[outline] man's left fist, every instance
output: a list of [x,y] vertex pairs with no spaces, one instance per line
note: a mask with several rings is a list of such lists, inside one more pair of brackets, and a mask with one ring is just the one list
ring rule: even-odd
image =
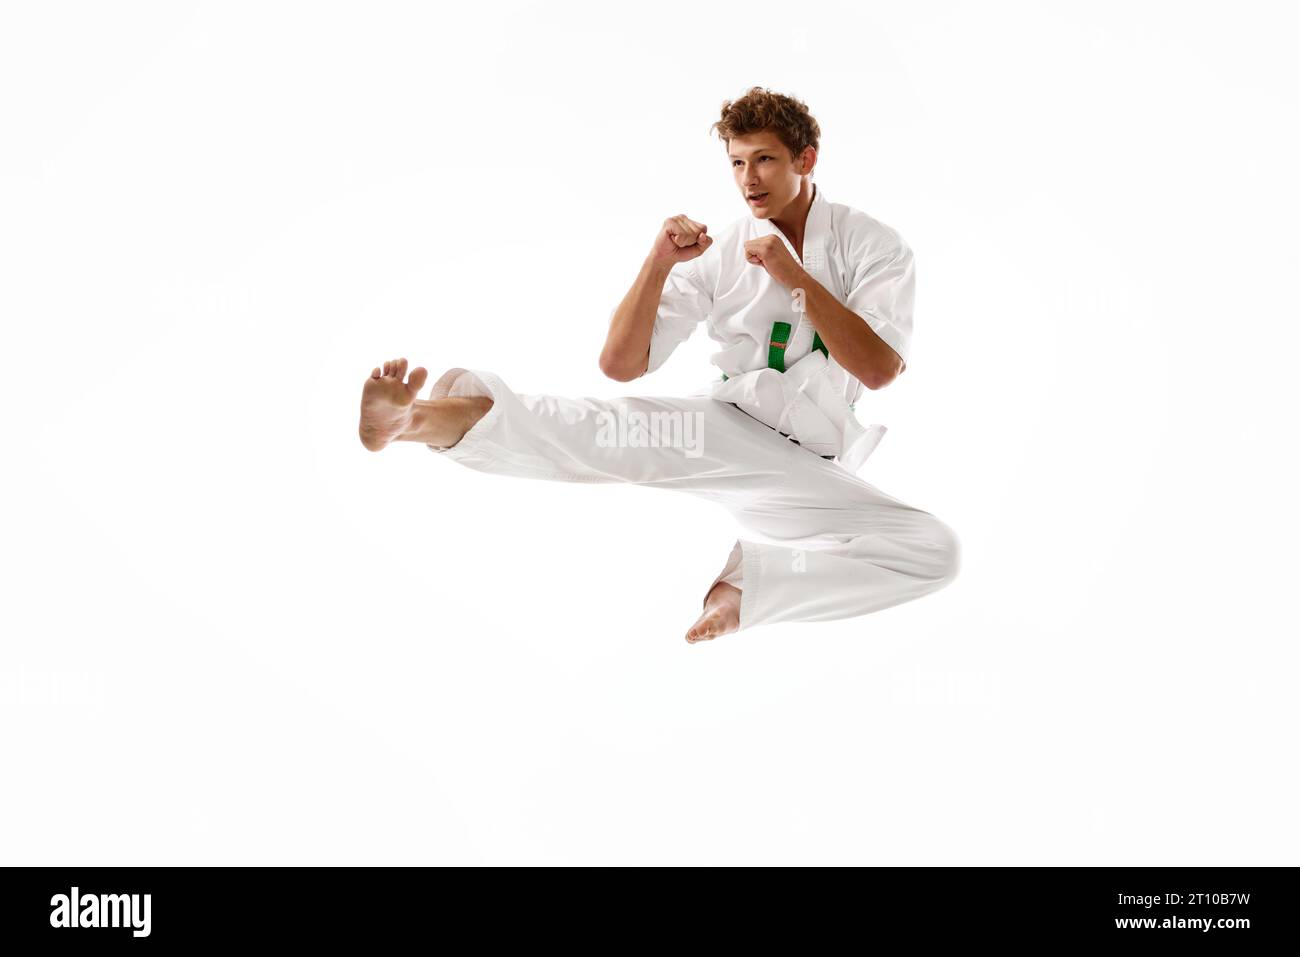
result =
[[747,261],[752,264],[761,266],[778,282],[789,287],[793,287],[799,284],[799,278],[803,271],[801,264],[796,261],[783,241],[773,234],[745,242],[744,248]]

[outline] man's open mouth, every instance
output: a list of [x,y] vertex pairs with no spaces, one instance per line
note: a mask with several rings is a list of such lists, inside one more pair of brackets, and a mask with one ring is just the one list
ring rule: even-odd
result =
[[767,197],[768,193],[759,193],[757,194],[749,194],[746,198],[750,201],[760,201]]

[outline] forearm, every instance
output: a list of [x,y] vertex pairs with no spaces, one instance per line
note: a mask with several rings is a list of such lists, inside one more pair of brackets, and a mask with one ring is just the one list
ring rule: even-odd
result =
[[600,358],[600,368],[607,376],[622,381],[628,381],[642,375],[647,367],[651,338],[659,304],[672,264],[657,261],[649,255],[644,262],[636,279],[611,319],[606,342]]
[[902,371],[903,362],[896,352],[876,334],[864,319],[844,306],[822,285],[805,273],[794,286],[804,290],[805,314],[837,363],[871,390],[883,388]]

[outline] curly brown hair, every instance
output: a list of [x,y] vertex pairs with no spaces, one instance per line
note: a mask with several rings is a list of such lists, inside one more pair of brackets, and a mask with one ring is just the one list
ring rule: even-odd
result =
[[755,85],[736,101],[723,101],[720,119],[710,126],[710,131],[717,130],[719,138],[725,142],[735,137],[770,129],[790,151],[792,159],[797,159],[804,149],[810,146],[817,150],[819,146],[820,128],[803,101]]

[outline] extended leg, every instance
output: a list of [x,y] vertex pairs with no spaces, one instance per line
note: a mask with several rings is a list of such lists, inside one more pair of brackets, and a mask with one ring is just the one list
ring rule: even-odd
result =
[[427,379],[427,369],[416,367],[406,382],[407,359],[402,358],[384,363],[383,370],[375,368],[363,386],[359,432],[363,446],[372,451],[380,451],[393,441],[409,441],[444,447],[454,446],[493,405],[492,398],[481,396],[449,397],[423,401],[416,397]]

